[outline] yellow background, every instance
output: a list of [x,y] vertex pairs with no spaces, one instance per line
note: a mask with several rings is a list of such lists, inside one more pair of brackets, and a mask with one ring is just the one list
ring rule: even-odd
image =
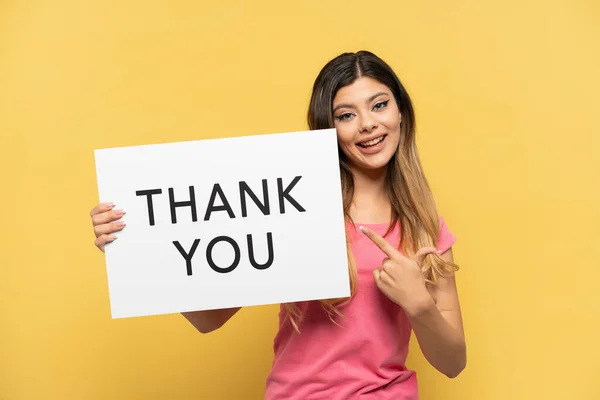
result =
[[98,148],[305,129],[305,114],[312,81],[324,63],[341,52],[369,48],[392,64],[416,101],[419,149],[442,213],[459,240],[455,248],[468,345],[468,367],[457,380],[447,380],[426,364],[413,340],[410,365],[419,371],[422,399],[600,399],[597,374],[600,369],[599,229],[600,133],[597,117],[600,88],[600,5],[594,1],[335,1],[234,1],[224,2],[164,1],[2,1],[0,5],[0,110],[1,154],[0,399],[260,399],[272,357],[271,345],[276,329],[276,306],[245,309],[220,331],[203,337],[178,315],[111,320],[103,255],[94,247],[89,211],[97,202],[93,149]]

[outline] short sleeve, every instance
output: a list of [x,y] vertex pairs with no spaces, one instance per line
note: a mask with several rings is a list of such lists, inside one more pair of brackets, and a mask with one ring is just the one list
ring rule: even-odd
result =
[[450,231],[447,226],[443,217],[439,217],[440,225],[440,229],[437,241],[437,247],[442,253],[446,251],[451,248],[457,239]]

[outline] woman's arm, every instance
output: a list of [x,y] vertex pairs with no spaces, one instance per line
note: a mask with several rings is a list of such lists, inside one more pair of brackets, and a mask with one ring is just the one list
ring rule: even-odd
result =
[[[466,348],[462,324],[462,319],[454,276],[439,280],[436,288],[430,292],[426,286],[420,265],[426,255],[437,251],[436,247],[426,247],[421,249],[412,257],[408,258],[378,234],[363,226],[359,228],[388,256],[383,260],[381,268],[375,268],[373,272],[374,278],[378,288],[391,300],[404,309],[410,321],[422,351],[427,360],[439,371],[452,378],[458,376],[466,366]],[[453,261],[453,257],[451,247],[441,256],[447,260]],[[432,295],[437,299],[437,308],[433,298]]]
[[[408,315],[420,347],[425,357],[432,366],[450,378],[455,378],[462,372],[466,365],[466,344],[464,334],[462,318],[455,279],[455,276],[440,278],[437,285],[431,292],[437,301],[437,306],[431,297],[424,300],[422,306],[417,308]],[[446,259],[453,262],[453,254],[451,248],[441,256]]]
[[234,315],[242,308],[241,307],[233,308],[201,311],[187,312],[180,313],[201,333],[208,333],[220,328]]

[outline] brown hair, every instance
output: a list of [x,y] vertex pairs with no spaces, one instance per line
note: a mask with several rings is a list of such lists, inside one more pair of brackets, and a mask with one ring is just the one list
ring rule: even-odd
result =
[[[368,51],[360,51],[356,53],[344,53],[329,61],[320,72],[314,83],[307,115],[309,130],[334,128],[332,108],[335,95],[340,88],[351,84],[360,77],[369,77],[378,81],[390,88],[395,98],[402,118],[398,149],[388,163],[386,184],[392,211],[392,218],[388,232],[399,222],[402,227],[402,238],[398,245],[408,256],[412,255],[419,249],[426,246],[436,246],[440,226],[436,204],[421,165],[415,142],[415,117],[412,102],[407,92],[392,68],[380,58]],[[446,261],[436,254],[431,254],[425,258],[421,269],[428,285],[435,285],[438,277],[458,268],[455,264]],[[357,273],[349,244],[347,243],[351,289],[350,298],[321,300],[322,307],[328,312],[331,319],[333,314],[343,316],[338,309],[351,300],[357,289]],[[344,211],[346,219],[350,221],[349,210],[354,191],[353,176],[345,156],[340,148],[339,155]],[[293,303],[285,303],[284,308],[294,328],[299,331],[298,324],[302,316],[298,307]]]

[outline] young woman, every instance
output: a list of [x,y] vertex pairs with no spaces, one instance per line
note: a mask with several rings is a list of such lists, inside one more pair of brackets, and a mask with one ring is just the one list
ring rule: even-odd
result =
[[[326,64],[315,81],[308,111],[309,129],[337,128],[350,268],[351,298],[281,305],[279,330],[274,341],[274,359],[266,387],[266,399],[418,399],[416,374],[405,366],[411,332],[414,332],[424,356],[440,372],[451,378],[458,376],[466,365],[466,347],[454,274],[457,268],[453,260],[452,248],[455,238],[437,212],[433,197],[421,167],[415,143],[415,117],[410,97],[392,69],[382,60],[370,52],[344,53]],[[123,226],[123,212],[112,209],[110,205],[99,204],[91,212],[98,247],[103,251],[105,246]],[[229,320],[240,308],[183,313],[184,317],[200,332],[207,333],[216,330]]]

